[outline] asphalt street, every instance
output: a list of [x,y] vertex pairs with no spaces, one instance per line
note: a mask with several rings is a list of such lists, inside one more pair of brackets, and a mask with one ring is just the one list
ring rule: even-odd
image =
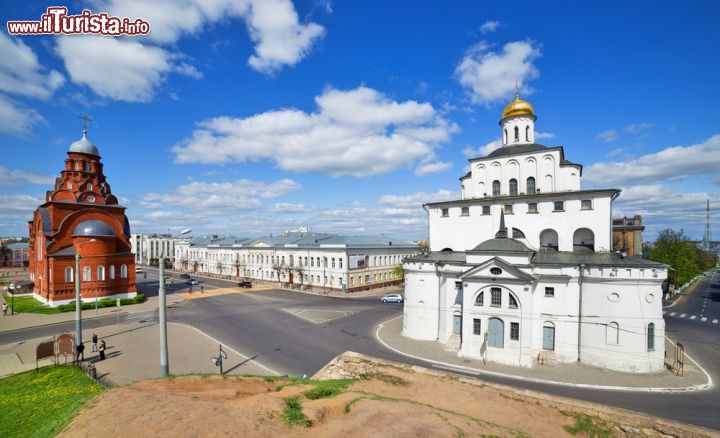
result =
[[[187,301],[168,311],[168,319],[196,327],[230,347],[282,374],[295,375],[311,375],[337,355],[350,350],[388,359],[430,367],[432,364],[402,356],[386,349],[374,339],[376,325],[402,313],[402,304],[381,304],[377,298],[341,299],[277,290],[225,295]],[[720,391],[715,387],[707,391],[670,394],[626,392],[588,389],[521,381],[457,371],[461,374],[511,386],[620,407],[720,430]],[[699,361],[711,375],[716,383],[720,381],[720,326],[695,319],[668,317],[670,311],[693,312],[716,316],[720,306],[720,274],[707,276],[683,302],[666,310],[666,335],[684,343],[687,354]],[[43,336],[57,331],[57,327],[37,327],[8,333],[0,333],[0,344]],[[149,296],[157,293],[157,273],[148,269],[147,281],[138,280],[138,289]],[[204,279],[204,288],[226,287],[234,283],[215,279]],[[85,327],[114,324],[117,320],[110,317],[86,322]],[[187,289],[178,280],[169,288],[170,292]],[[73,323],[67,323],[67,330],[73,330]],[[151,313],[149,317],[156,318],[158,313]]]

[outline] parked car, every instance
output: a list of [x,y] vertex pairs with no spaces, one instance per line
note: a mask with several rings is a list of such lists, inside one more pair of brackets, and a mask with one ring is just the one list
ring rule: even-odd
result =
[[199,284],[198,280],[191,278],[187,280],[186,284],[190,286],[194,285],[198,285]]
[[142,268],[136,267],[135,270],[136,273],[142,273],[143,271],[143,269]]
[[238,287],[245,288],[250,288],[252,287],[252,283],[248,280],[242,280],[238,282]]
[[401,294],[389,294],[391,295],[386,295],[381,298],[382,303],[401,303],[405,300]]
[[190,279],[191,278],[189,274],[185,273],[184,273],[180,275],[180,278],[186,279]]

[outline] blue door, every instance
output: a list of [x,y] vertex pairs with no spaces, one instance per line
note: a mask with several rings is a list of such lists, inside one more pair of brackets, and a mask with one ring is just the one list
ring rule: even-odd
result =
[[461,315],[454,315],[453,318],[453,334],[454,334],[461,335],[462,319]]
[[543,349],[550,350],[554,350],[555,328],[554,326],[543,326]]
[[498,348],[504,348],[504,322],[500,319],[496,318],[492,318],[489,320],[488,337],[488,346]]

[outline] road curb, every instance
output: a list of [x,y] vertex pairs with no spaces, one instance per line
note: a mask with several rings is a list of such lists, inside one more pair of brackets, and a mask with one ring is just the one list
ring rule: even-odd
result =
[[712,378],[703,367],[698,364],[693,358],[686,354],[685,357],[692,361],[705,375],[708,381],[703,384],[680,388],[656,387],[629,387],[623,386],[601,385],[582,384],[542,379],[498,372],[463,366],[439,361],[410,354],[397,349],[387,344],[380,336],[380,331],[387,323],[403,316],[400,315],[389,319],[379,324],[375,332],[375,338],[386,348],[394,352],[404,356],[441,366],[459,371],[476,373],[482,375],[488,375],[492,376],[532,382],[537,383],[596,390],[607,390],[629,392],[662,393],[673,393],[696,392],[707,390],[713,387],[713,383]]

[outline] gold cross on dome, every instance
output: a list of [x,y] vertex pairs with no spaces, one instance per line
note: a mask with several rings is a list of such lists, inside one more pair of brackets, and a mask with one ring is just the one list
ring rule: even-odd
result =
[[519,87],[517,79],[515,82],[516,94],[516,96],[519,96]]
[[83,120],[84,124],[83,125],[83,132],[87,132],[87,123],[88,121],[92,121],[87,115],[83,115],[78,118],[82,120]]

